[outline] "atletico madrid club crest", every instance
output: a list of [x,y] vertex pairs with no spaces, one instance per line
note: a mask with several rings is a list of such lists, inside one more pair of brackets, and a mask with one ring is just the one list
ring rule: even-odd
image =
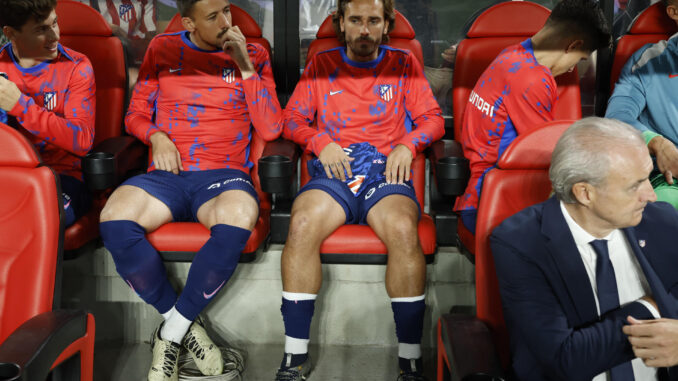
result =
[[44,93],[44,106],[47,110],[51,111],[56,107],[57,103],[57,92],[48,92]]
[[230,84],[231,83],[235,80],[235,70],[232,68],[223,68],[222,77],[222,79],[226,82]]
[[133,19],[133,5],[128,3],[124,3],[119,6],[119,15],[120,19],[128,23]]
[[382,99],[387,102],[391,100],[393,98],[393,94],[392,85],[379,85],[379,94]]

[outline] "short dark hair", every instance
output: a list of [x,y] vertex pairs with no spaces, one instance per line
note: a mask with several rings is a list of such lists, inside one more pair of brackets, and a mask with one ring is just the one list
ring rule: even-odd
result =
[[667,8],[670,5],[676,5],[676,0],[662,0],[662,2]]
[[[340,42],[345,44],[345,37],[340,28],[340,19],[344,16],[346,7],[352,0],[338,0],[337,7],[337,11],[332,14],[332,20],[334,28]],[[384,20],[389,22],[389,26],[387,32],[382,35],[382,42],[388,42],[389,38],[388,34],[395,28],[395,13],[393,0],[382,0],[384,11]]]
[[176,0],[176,2],[179,12],[182,17],[190,17],[190,14],[193,8],[194,4],[202,0]]
[[561,0],[554,8],[546,22],[545,26],[559,28],[564,33],[576,36],[584,41],[583,49],[591,52],[598,49],[607,48],[611,48],[613,40],[611,32],[598,1],[594,0]]
[[55,8],[58,0],[0,0],[0,27],[9,26],[19,31],[30,19],[40,22],[46,19]]

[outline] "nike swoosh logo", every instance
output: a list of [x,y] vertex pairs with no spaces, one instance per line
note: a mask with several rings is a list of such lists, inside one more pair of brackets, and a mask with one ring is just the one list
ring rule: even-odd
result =
[[203,297],[206,299],[209,299],[213,297],[222,287],[225,283],[225,279],[212,293],[208,294],[207,295],[204,291],[203,293]]
[[170,68],[169,71],[171,73],[177,72],[182,70],[182,68],[178,68],[176,69]]
[[678,77],[678,74],[669,74],[669,78],[671,78]]
[[336,91],[330,91],[330,96],[338,94],[343,92],[343,90],[340,90]]

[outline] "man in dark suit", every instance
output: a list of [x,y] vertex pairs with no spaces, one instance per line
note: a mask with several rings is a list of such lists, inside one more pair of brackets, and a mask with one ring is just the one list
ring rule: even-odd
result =
[[652,162],[642,136],[630,126],[618,121],[598,118],[587,118],[573,124],[562,136],[555,148],[549,174],[556,195],[545,202],[528,208],[509,218],[494,230],[490,240],[499,282],[505,319],[510,334],[513,370],[520,380],[678,380],[678,369],[649,367],[639,358],[635,358],[629,339],[622,330],[629,316],[637,319],[678,318],[678,286],[678,256],[674,250],[678,229],[678,213],[668,203],[658,202],[647,177],[652,170]]

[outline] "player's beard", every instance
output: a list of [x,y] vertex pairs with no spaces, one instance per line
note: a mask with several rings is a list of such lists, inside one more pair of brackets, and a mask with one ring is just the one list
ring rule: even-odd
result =
[[369,36],[361,36],[348,41],[347,42],[348,47],[355,56],[360,57],[370,57],[375,51],[378,47],[381,41],[377,41],[373,38]]

